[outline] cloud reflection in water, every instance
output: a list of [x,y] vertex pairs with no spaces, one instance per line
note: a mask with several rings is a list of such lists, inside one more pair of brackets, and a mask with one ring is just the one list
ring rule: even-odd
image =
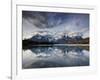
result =
[[24,69],[33,68],[42,68],[57,67],[65,67],[80,66],[89,66],[89,53],[88,46],[83,47],[79,47],[73,46],[75,47],[71,46],[35,46],[31,49],[25,50],[23,50],[23,55],[22,64],[23,62],[22,66]]

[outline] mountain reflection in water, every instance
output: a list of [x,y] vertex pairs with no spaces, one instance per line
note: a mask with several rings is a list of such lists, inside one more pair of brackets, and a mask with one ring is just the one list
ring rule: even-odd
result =
[[89,46],[33,46],[31,49],[23,50],[22,66],[23,69],[34,68],[42,68],[57,67],[65,67],[80,66],[89,66]]

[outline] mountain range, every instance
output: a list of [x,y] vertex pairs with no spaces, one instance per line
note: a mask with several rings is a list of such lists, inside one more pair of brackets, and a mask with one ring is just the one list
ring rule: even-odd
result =
[[85,38],[82,38],[82,34],[77,33],[76,35],[72,36],[70,36],[64,33],[59,35],[53,35],[49,34],[45,33],[47,34],[42,33],[44,34],[40,33],[42,34],[39,33],[32,36],[32,37],[28,39],[24,39],[23,41],[23,45],[34,45],[47,44],[89,44],[89,37]]

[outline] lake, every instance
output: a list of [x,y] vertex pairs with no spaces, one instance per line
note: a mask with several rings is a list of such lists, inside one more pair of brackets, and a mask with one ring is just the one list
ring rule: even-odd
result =
[[73,67],[77,66],[75,67],[80,66],[89,66],[89,46],[65,46],[61,45],[51,46],[53,45],[45,46],[47,45],[43,46],[42,45],[40,46],[33,46],[32,48],[28,49],[23,49],[22,58],[22,68],[24,69],[39,68],[47,68],[62,67]]

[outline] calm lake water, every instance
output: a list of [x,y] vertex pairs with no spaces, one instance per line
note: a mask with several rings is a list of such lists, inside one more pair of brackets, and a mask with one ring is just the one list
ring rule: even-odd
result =
[[89,66],[89,46],[35,46],[30,49],[23,50],[22,63],[22,67],[23,69],[34,68],[43,68],[58,67],[67,67],[82,66]]

